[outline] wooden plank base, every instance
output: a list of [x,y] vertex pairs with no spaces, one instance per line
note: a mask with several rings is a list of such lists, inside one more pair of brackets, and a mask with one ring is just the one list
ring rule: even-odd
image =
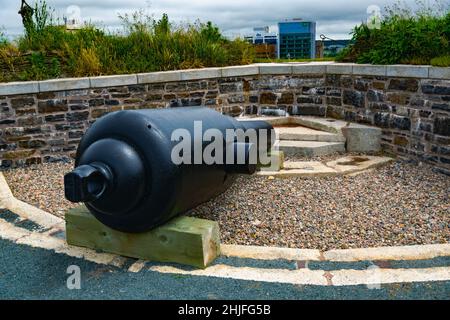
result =
[[220,255],[220,240],[218,223],[214,221],[183,216],[173,219],[164,225],[145,233],[126,233],[114,230],[104,225],[95,218],[84,205],[66,212],[66,238],[69,245],[79,246],[139,259],[162,262],[173,262],[201,268],[205,268]]

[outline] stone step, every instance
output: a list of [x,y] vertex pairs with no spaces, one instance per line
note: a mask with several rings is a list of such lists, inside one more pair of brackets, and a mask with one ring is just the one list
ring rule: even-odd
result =
[[315,156],[321,156],[339,152],[344,154],[345,150],[345,143],[341,142],[329,142],[307,141],[301,141],[283,140],[279,140],[279,150],[282,151],[287,155],[295,155],[312,157]]
[[290,127],[275,127],[275,131],[278,135],[279,140],[305,141],[333,142],[345,142],[345,137],[341,134],[336,134],[328,132],[322,131],[300,126],[296,127]]

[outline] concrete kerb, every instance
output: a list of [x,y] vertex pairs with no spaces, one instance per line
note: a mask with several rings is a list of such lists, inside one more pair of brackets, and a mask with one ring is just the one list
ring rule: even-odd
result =
[[[355,261],[404,260],[416,260],[431,259],[439,257],[450,256],[450,243],[441,244],[364,248],[321,251],[317,249],[301,249],[257,246],[235,245],[228,245],[224,244],[221,246],[222,256],[244,258],[262,260],[276,260],[280,259],[298,261]],[[0,238],[8,239],[17,243],[46,249],[98,263],[119,266],[125,264],[126,258],[108,253],[98,253],[93,250],[69,246],[64,240],[52,237],[47,233],[32,232],[22,229],[4,221],[0,220]],[[0,207],[8,209],[22,217],[33,221],[43,226],[64,228],[64,220],[16,199],[12,194],[1,172],[0,173]],[[142,262],[131,269],[142,269]]]
[[35,207],[17,199],[13,195],[2,173],[0,171],[0,206],[9,210],[17,214],[23,218],[35,222],[43,227],[47,229],[51,229],[59,225],[64,222],[64,220]]

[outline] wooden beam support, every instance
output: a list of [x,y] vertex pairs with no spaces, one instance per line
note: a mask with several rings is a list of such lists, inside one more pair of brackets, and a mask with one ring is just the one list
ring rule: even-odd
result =
[[183,216],[175,218],[164,225],[150,231],[142,233],[126,233],[114,230],[104,225],[95,218],[84,205],[66,212],[66,235],[68,244],[139,259],[162,262],[173,262],[201,268],[205,268],[220,255],[220,243],[218,222]]

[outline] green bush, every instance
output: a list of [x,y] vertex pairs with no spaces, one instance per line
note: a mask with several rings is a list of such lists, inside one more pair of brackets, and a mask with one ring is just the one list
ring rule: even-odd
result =
[[[217,27],[210,22],[181,25],[175,25],[170,22],[168,16],[164,14],[160,20],[155,20],[141,11],[128,15],[119,16],[122,22],[123,30],[117,33],[108,33],[92,25],[87,25],[75,31],[67,31],[65,27],[56,23],[44,0],[37,3],[32,25],[27,28],[25,35],[14,42],[14,56],[8,56],[11,48],[0,54],[0,81],[23,80],[38,80],[59,77],[82,76],[134,73],[205,67],[222,66],[251,63],[254,59],[253,46],[240,39],[231,41],[224,38]],[[28,66],[20,69],[19,64]]]
[[450,67],[450,55],[447,55],[443,56],[434,58],[431,60],[431,64],[432,66],[441,67]]
[[382,20],[379,28],[370,28],[365,23],[355,27],[352,33],[352,44],[339,54],[337,61],[362,63],[383,64],[430,64],[431,60],[436,57],[446,55],[450,52],[450,14],[448,6],[443,6],[443,10],[433,10],[422,5],[417,11],[413,11],[403,8],[399,4],[388,9]]

